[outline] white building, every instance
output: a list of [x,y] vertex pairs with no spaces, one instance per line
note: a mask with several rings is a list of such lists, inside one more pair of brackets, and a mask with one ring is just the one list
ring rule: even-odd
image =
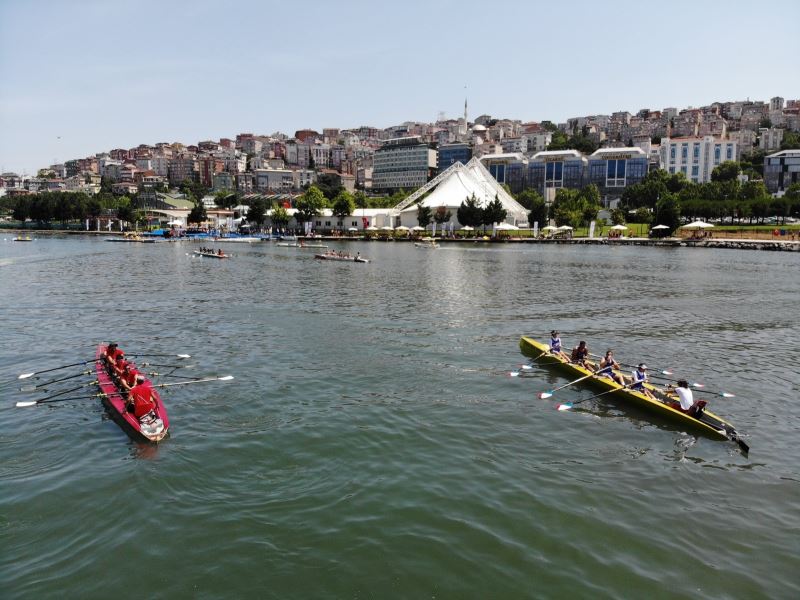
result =
[[763,150],[776,150],[780,148],[783,138],[784,130],[779,128],[759,128],[759,148]]
[[737,142],[732,140],[723,140],[709,135],[702,138],[695,137],[677,138],[663,138],[661,144],[661,166],[670,173],[682,172],[690,181],[698,183],[709,182],[714,168],[724,161],[738,161],[738,149]]
[[254,189],[258,192],[276,191],[278,192],[291,190],[294,186],[294,171],[287,169],[266,169],[258,168],[253,170],[254,176]]
[[528,133],[521,136],[527,140],[527,147],[526,152],[536,153],[535,152],[545,151],[547,147],[552,141],[552,132],[546,132],[544,133]]
[[422,142],[420,136],[413,136],[387,140],[374,154],[373,165],[373,189],[384,190],[401,189],[415,189],[425,184],[437,166],[437,152]]

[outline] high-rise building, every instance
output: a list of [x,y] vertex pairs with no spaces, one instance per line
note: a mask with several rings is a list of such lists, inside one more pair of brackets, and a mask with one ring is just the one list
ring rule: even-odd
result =
[[387,140],[374,154],[373,165],[373,189],[390,191],[399,189],[412,190],[424,185],[431,177],[436,166],[437,152],[422,142],[419,136],[412,136]]

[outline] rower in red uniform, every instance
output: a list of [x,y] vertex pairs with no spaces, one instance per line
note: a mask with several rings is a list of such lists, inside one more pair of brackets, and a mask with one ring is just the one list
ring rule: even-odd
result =
[[138,374],[136,377],[136,385],[131,388],[129,394],[126,408],[129,412],[133,412],[134,416],[139,419],[151,412],[156,408],[156,404],[151,383],[145,380],[144,375]]
[[136,385],[136,378],[140,373],[132,363],[126,362],[120,376],[119,382],[122,387],[129,390]]
[[118,347],[116,343],[111,342],[107,346],[105,352],[102,353],[101,356],[106,362],[106,364],[113,367],[116,365],[116,361],[119,356],[124,354]]

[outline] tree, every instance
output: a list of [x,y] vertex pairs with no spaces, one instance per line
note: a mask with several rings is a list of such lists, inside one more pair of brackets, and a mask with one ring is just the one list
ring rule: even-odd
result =
[[24,223],[30,216],[30,201],[28,197],[21,196],[16,199],[14,206],[12,215],[14,219]]
[[203,222],[207,220],[207,213],[204,205],[201,200],[197,200],[194,205],[194,206],[187,217],[187,222],[191,224],[195,224],[199,225]]
[[368,207],[368,198],[365,192],[359,189],[354,195],[354,201],[356,206],[360,209],[364,209]]
[[626,211],[623,209],[618,207],[611,210],[610,213],[611,220],[613,225],[621,225],[625,224],[626,220]]
[[533,188],[527,188],[518,194],[515,198],[522,206],[528,210],[532,210],[534,206],[543,201],[543,197]]
[[423,227],[427,227],[431,223],[432,217],[432,211],[430,207],[419,204],[418,209],[417,219],[419,226]]
[[630,221],[634,223],[651,224],[653,216],[650,210],[644,207],[639,207],[635,212],[633,216]]
[[315,184],[327,199],[334,200],[344,189],[344,188],[341,182],[341,177],[339,174],[331,173],[321,173],[318,176]]
[[285,228],[290,220],[290,217],[287,210],[282,206],[278,205],[272,209],[271,217],[271,221],[274,227],[279,228]]
[[247,215],[247,221],[256,224],[260,227],[262,226],[266,218],[267,207],[267,202],[263,198],[257,197],[251,203]]
[[800,132],[785,131],[781,144],[781,150],[800,149]]
[[711,176],[711,181],[716,182],[729,181],[736,180],[741,172],[741,167],[739,163],[735,161],[725,161],[713,169]]
[[482,225],[482,210],[474,193],[464,200],[459,207],[456,214],[458,222],[463,226],[469,226],[473,227]]
[[543,197],[537,193],[538,198],[532,198],[530,202],[530,210],[528,217],[529,224],[532,226],[536,223],[538,223],[540,227],[545,225],[547,220],[547,212],[548,210],[547,205]]
[[661,197],[657,202],[656,206],[654,222],[658,224],[665,225],[669,227],[666,233],[670,234],[679,227],[680,223],[681,211],[679,201],[675,195],[668,193]]
[[449,222],[452,217],[452,212],[444,206],[439,206],[433,215],[433,219],[436,223],[441,225],[447,222]]
[[341,221],[347,216],[352,215],[356,208],[355,201],[352,195],[343,188],[342,188],[333,201],[333,205],[332,210],[334,215]]
[[231,209],[239,204],[239,200],[237,194],[223,191],[220,191],[214,194],[214,202],[216,206],[222,209]]
[[495,197],[483,210],[483,215],[482,224],[485,226],[503,222],[507,216],[507,212],[502,203],[496,195]]
[[295,205],[297,212],[295,216],[298,222],[305,222],[310,221],[326,206],[326,200],[320,189],[312,184],[305,193],[296,200]]

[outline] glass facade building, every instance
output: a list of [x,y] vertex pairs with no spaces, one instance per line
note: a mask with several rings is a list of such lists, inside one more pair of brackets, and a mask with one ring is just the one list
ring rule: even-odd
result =
[[648,155],[642,150],[638,148],[621,148],[617,149],[599,149],[589,157],[589,183],[596,185],[600,190],[602,195],[612,195],[616,192],[621,193],[621,188],[641,182],[648,170]]
[[438,172],[441,173],[458,161],[466,165],[472,157],[472,150],[469,144],[463,143],[456,143],[452,144],[443,144],[438,147]]
[[565,151],[548,151],[536,153],[529,162],[527,170],[527,187],[533,188],[543,195],[546,188],[582,188],[585,184],[585,175],[588,161],[581,153],[575,150],[567,150]]

